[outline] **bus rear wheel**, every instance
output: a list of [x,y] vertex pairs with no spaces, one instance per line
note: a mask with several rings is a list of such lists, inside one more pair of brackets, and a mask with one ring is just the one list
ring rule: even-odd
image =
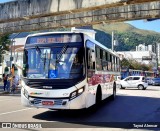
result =
[[102,97],[101,87],[99,86],[97,90],[96,97],[96,105],[99,105],[101,103]]
[[111,97],[111,98],[113,101],[116,97],[116,84],[114,82],[113,87],[113,93]]

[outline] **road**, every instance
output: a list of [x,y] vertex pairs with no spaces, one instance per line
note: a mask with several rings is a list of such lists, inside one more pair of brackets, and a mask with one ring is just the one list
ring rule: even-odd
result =
[[[91,126],[102,127],[104,126],[99,123],[108,122],[145,122],[143,123],[152,122],[160,122],[160,87],[158,86],[150,86],[145,90],[131,89],[119,90],[116,98],[113,102],[109,99],[103,102],[101,106],[97,109],[93,111],[93,108],[87,110],[79,111],[55,111],[46,109],[26,108],[22,106],[20,100],[20,96],[0,96],[0,122],[57,122],[58,126],[61,127],[65,126],[65,124],[69,124],[66,126],[74,125],[72,124],[77,124],[83,127]],[[110,124],[112,125],[108,126],[114,128],[115,125]]]

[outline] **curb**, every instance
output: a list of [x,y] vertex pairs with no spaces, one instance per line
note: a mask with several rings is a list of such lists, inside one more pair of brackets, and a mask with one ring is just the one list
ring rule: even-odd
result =
[[21,94],[0,94],[0,96],[21,96]]
[[0,96],[10,96],[21,95],[21,89],[17,89],[19,90],[16,90],[14,94],[13,94],[9,92],[3,92],[5,91],[0,92]]
[[0,96],[20,96],[22,94],[18,93],[12,94],[10,93],[0,93]]

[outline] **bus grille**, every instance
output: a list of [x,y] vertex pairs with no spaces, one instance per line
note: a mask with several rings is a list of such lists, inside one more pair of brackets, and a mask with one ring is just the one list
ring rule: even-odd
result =
[[65,89],[73,86],[73,84],[69,83],[63,83],[65,82],[57,83],[47,83],[43,84],[45,83],[42,83],[38,82],[40,83],[34,82],[28,82],[30,83],[26,84],[32,88],[43,89],[47,89],[48,90],[48,88],[45,88],[44,87],[44,86],[48,86],[53,88],[49,88],[49,89]]
[[[35,100],[31,101],[32,104],[41,104],[44,99],[33,99]],[[54,105],[62,105],[63,101],[59,99],[55,100],[52,101],[54,101]]]

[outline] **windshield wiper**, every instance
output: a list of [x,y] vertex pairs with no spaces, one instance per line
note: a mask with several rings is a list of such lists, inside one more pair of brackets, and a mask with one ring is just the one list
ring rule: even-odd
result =
[[44,68],[45,70],[46,58],[46,54],[47,50],[44,55],[45,56],[44,59]]
[[35,46],[36,51],[40,54],[41,54],[41,51],[39,47],[37,46]]
[[62,56],[66,51],[68,47],[68,46],[69,45],[65,44],[62,49],[59,55],[58,56],[57,60],[56,61],[56,62],[60,62],[60,60]]

